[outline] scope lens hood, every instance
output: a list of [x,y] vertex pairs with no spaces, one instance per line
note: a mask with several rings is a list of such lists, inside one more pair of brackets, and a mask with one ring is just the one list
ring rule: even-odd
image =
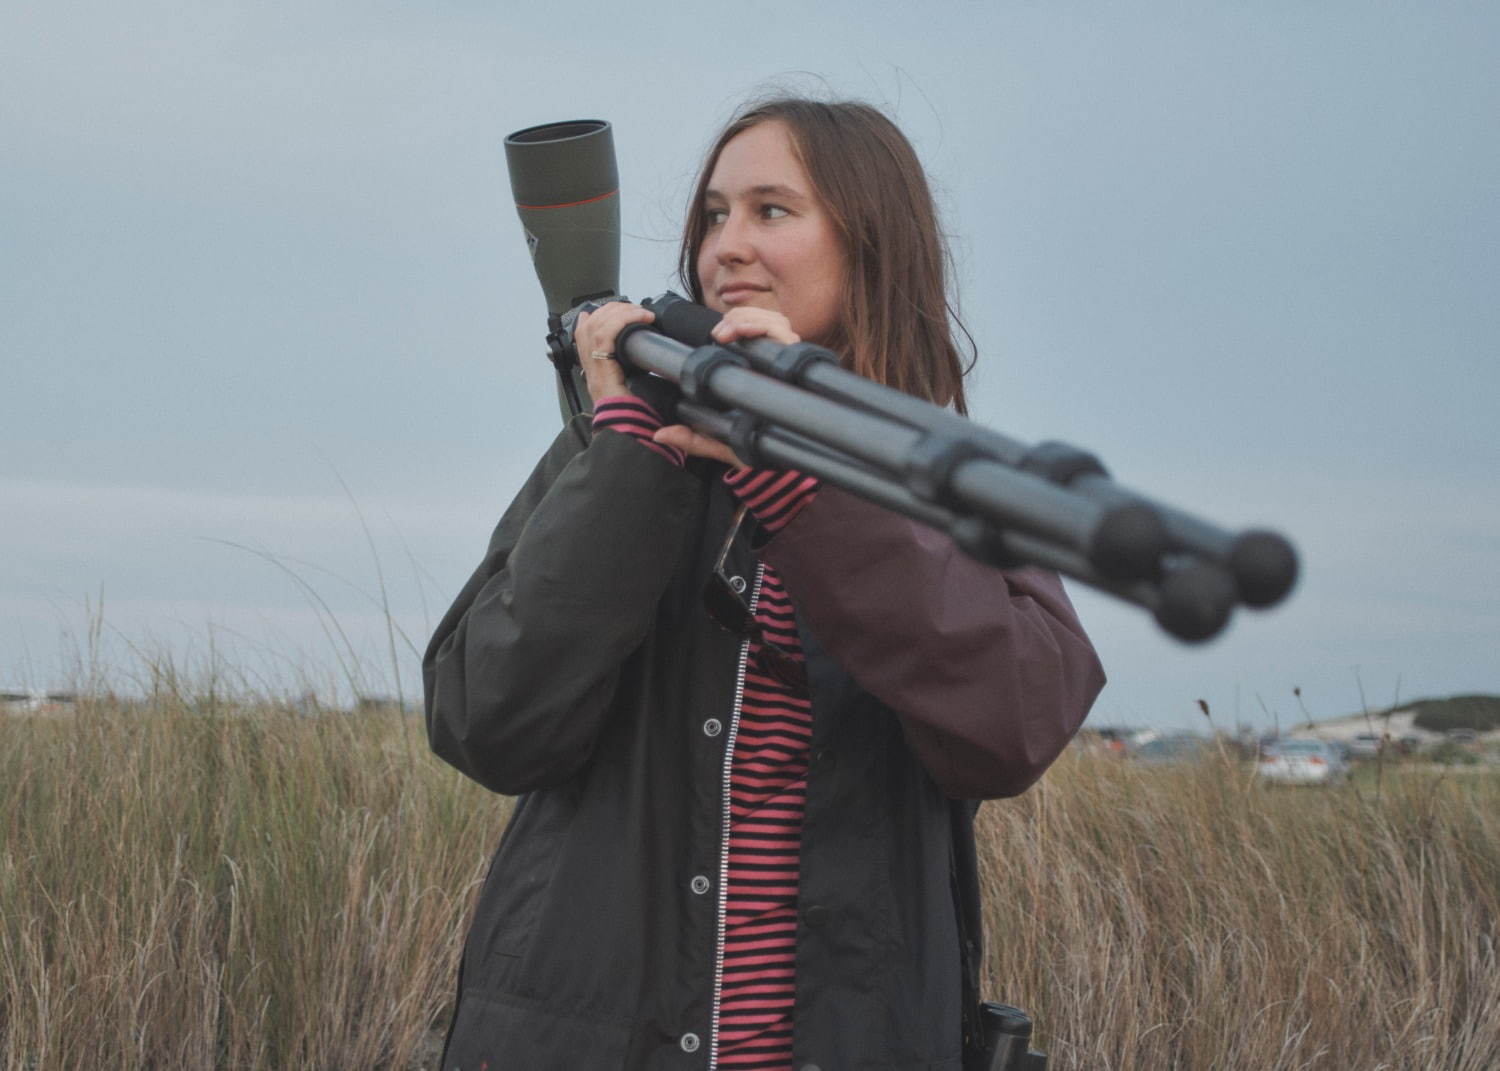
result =
[[620,213],[617,169],[611,125],[604,120],[584,119],[539,125],[520,130],[505,138],[505,151],[513,196],[533,263],[551,315],[560,315],[585,298],[617,294],[620,260]]

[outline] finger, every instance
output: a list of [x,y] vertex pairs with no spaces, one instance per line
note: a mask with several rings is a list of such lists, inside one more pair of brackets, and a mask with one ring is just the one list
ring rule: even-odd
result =
[[623,367],[617,360],[616,353],[619,332],[630,323],[651,323],[656,318],[651,311],[631,303],[611,302],[596,309],[591,313],[581,313],[575,327],[574,340],[591,398],[596,404],[600,399],[629,393]]
[[728,445],[700,433],[685,425],[672,425],[659,429],[653,436],[653,440],[661,444],[674,447],[689,455],[720,461],[733,467],[745,467],[743,463]]
[[782,314],[768,310],[749,308],[737,308],[729,311],[713,328],[712,334],[716,341],[725,343],[744,338],[765,337],[782,344],[790,344],[800,341],[800,337],[791,328],[789,320]]
[[616,350],[618,335],[629,323],[652,323],[655,318],[654,312],[631,303],[613,302],[598,308],[591,313],[582,313],[574,329],[575,344],[581,357],[597,354],[613,356]]

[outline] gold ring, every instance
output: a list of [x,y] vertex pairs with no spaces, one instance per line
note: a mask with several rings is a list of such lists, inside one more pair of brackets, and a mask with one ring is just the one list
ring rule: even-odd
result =
[[613,354],[611,353],[599,350],[595,350],[590,353],[590,358],[597,360],[608,360],[613,359]]

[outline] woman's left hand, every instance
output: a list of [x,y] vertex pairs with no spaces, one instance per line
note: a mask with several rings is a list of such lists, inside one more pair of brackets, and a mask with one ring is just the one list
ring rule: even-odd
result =
[[779,312],[751,306],[740,306],[728,310],[712,330],[711,335],[718,343],[727,343],[740,339],[764,337],[787,346],[802,340],[792,329],[789,320]]
[[[744,306],[730,309],[711,331],[714,340],[722,344],[737,340],[764,337],[784,345],[802,341],[791,328],[789,320],[779,312],[753,307]],[[745,467],[745,463],[725,443],[700,433],[685,425],[672,425],[658,430],[653,437],[656,442],[678,448],[689,455],[710,458],[734,467]]]

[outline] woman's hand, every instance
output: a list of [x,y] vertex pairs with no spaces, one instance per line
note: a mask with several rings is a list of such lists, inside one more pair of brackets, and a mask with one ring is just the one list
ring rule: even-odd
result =
[[727,343],[740,339],[764,337],[787,346],[802,340],[792,329],[787,317],[778,312],[751,306],[740,306],[729,309],[712,330],[712,336],[718,343]]
[[597,404],[600,399],[629,393],[622,366],[613,356],[620,331],[629,324],[654,322],[654,312],[628,302],[607,302],[594,311],[580,314],[574,327],[574,341],[592,401]]
[[[754,307],[743,306],[730,309],[710,333],[716,342],[727,343],[737,340],[763,337],[785,345],[801,341],[800,337],[792,330],[788,319],[778,312]],[[745,463],[724,443],[695,431],[686,425],[674,425],[660,429],[653,437],[655,442],[675,447],[692,456],[698,456],[720,461],[732,467],[745,467]]]

